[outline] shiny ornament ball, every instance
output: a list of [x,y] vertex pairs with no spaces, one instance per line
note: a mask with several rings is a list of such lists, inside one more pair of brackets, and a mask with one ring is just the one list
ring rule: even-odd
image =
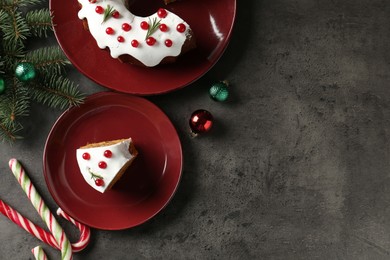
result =
[[194,112],[193,112],[189,121],[189,124],[191,129],[194,134],[204,133],[209,131],[212,127],[214,119],[211,113],[206,110],[201,109]]
[[213,100],[222,102],[226,100],[227,100],[228,96],[229,96],[229,92],[227,87],[228,85],[226,81],[222,81],[224,82],[218,82],[212,85],[209,91],[210,96]]
[[32,63],[26,62],[21,62],[16,66],[15,73],[16,77],[21,81],[26,82],[35,78],[36,74],[35,68]]
[[0,78],[0,95],[4,93],[6,88],[4,79],[2,78]]

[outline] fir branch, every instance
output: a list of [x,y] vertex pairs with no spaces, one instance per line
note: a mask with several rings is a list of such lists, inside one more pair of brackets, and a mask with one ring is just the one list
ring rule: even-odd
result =
[[23,126],[19,123],[11,125],[7,125],[0,117],[0,140],[10,142],[8,143],[12,143],[18,139],[19,139],[23,138],[19,135],[18,134],[23,128]]
[[152,22],[149,17],[149,25],[150,25],[147,32],[145,39],[146,39],[152,35],[158,28],[161,22],[161,20],[158,20],[158,22],[156,16],[153,20]]
[[12,102],[13,106],[10,108],[12,108],[12,112],[11,116],[14,116],[13,120],[15,121],[20,117],[29,115],[30,101],[30,96],[28,86],[25,86],[19,81],[14,78],[15,86],[16,84],[14,94],[12,97]]
[[13,9],[18,7],[22,7],[35,5],[39,4],[43,2],[42,0],[0,0],[0,8],[8,10]]
[[32,98],[41,103],[49,106],[50,107],[63,109],[72,106],[76,106],[80,105],[83,101],[84,97],[78,90],[76,85],[68,79],[61,76],[55,76],[50,77],[45,77],[41,79],[39,83],[33,82],[30,87],[33,89],[32,94],[33,94]]
[[[52,107],[63,109],[73,105],[80,105],[83,101],[84,95],[79,92],[77,86],[68,79],[61,76],[65,71],[64,66],[70,63],[62,51],[58,46],[54,47],[45,47],[33,51],[27,52],[25,42],[30,36],[45,37],[52,28],[50,11],[46,9],[25,12],[24,7],[44,2],[41,0],[0,0],[0,35],[2,38],[0,42],[0,77],[5,81],[5,91],[0,94],[0,141],[8,141],[12,142],[17,139],[21,138],[18,133],[24,128],[20,121],[21,117],[28,116],[29,112],[31,99]],[[19,81],[15,76],[15,67],[22,61],[31,62],[34,66],[37,73],[36,77],[30,81],[24,82]],[[19,10],[23,8],[23,13]]]
[[10,78],[4,78],[6,86],[6,91],[0,97],[0,117],[7,122],[11,123],[16,121],[18,117],[27,116],[30,107],[29,103],[30,97],[29,93],[28,88],[24,87],[23,84],[14,77]]
[[4,66],[6,69],[6,71],[10,72],[14,69],[15,63],[15,59],[21,59],[24,57],[25,53],[24,47],[21,45],[7,43],[3,42],[3,50],[4,56],[3,58]]
[[15,10],[8,12],[2,12],[0,18],[0,29],[3,33],[3,40],[5,44],[24,45],[23,41],[29,36],[31,35],[29,26],[26,21],[23,17],[21,12]]
[[21,138],[18,134],[23,128],[21,124],[18,120],[20,117],[28,115],[29,107],[29,96],[28,92],[26,88],[19,85],[22,84],[13,77],[11,78],[4,78],[7,86],[5,93],[0,96],[0,140],[11,142]]
[[49,10],[47,9],[43,9],[39,10],[34,10],[26,13],[26,21],[30,28],[33,35],[39,37],[47,37],[47,33],[48,31],[52,31],[53,29],[51,22],[51,14]]
[[25,60],[34,64],[35,69],[42,75],[47,75],[60,74],[64,72],[64,66],[70,64],[71,64],[59,46],[55,46],[53,47],[44,47],[30,52],[25,55]]

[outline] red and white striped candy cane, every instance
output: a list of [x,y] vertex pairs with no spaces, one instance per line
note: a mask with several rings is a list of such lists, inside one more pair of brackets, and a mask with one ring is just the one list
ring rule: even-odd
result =
[[23,216],[18,212],[7,204],[1,200],[0,201],[0,213],[1,213],[7,217],[16,224],[40,240],[55,248],[58,248],[57,243],[52,235],[45,230],[31,222],[31,221]]
[[88,244],[90,240],[90,228],[76,221],[62,210],[63,209],[59,208],[57,210],[57,215],[58,215],[70,222],[77,227],[80,232],[79,240],[77,242],[73,243],[72,244],[72,248],[73,252],[78,252],[84,249]]
[[50,211],[46,205],[42,198],[37,191],[21,165],[16,159],[11,159],[9,162],[9,166],[12,172],[26,194],[32,204],[47,226],[54,237],[61,250],[61,260],[69,260],[73,259],[72,247],[64,231]]
[[[58,244],[52,234],[32,222],[27,218],[23,216],[17,211],[7,204],[4,201],[0,200],[0,212],[7,217],[16,224],[40,240],[56,249],[60,249]],[[80,236],[78,241],[71,244],[73,252],[78,252],[84,249],[88,245],[90,238],[90,228],[76,221],[59,208],[56,214],[71,222],[78,228],[80,232]]]

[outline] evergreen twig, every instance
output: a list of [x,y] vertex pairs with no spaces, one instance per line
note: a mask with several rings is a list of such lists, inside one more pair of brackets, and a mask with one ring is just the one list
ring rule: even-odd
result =
[[4,43],[24,45],[24,41],[27,37],[31,35],[30,30],[21,12],[19,12],[16,8],[9,12],[2,12],[0,18],[0,28],[3,33],[3,39]]
[[[43,47],[29,52],[25,46],[28,38],[32,36],[41,37],[47,37],[52,28],[50,11],[46,9],[28,11],[26,14],[22,13],[19,8],[33,5],[41,3],[41,0],[0,0],[0,79],[4,80],[5,86],[5,90],[0,93],[0,141],[7,141],[12,142],[21,138],[20,133],[23,128],[19,118],[29,116],[30,101],[33,100],[47,105],[51,107],[63,109],[71,106],[80,105],[83,101],[84,95],[80,93],[76,85],[68,79],[62,76],[65,72],[65,65],[71,64],[58,46],[52,47]],[[33,63],[37,75],[34,79],[27,82],[22,82],[17,79],[15,75],[15,67],[23,61]]]
[[14,8],[30,6],[36,5],[42,3],[42,0],[0,0],[0,8],[8,10]]
[[52,30],[51,19],[51,14],[49,10],[45,9],[40,9],[42,10],[34,10],[26,13],[26,19],[27,23],[29,26],[33,35],[39,37],[47,37],[47,33]]
[[76,106],[80,105],[83,101],[84,96],[79,92],[76,85],[68,79],[61,76],[54,76],[49,77],[45,77],[41,80],[39,84],[35,84],[31,87],[33,87],[32,98],[38,102],[47,105],[51,107],[63,109],[70,106]]
[[70,64],[70,61],[66,57],[58,45],[53,47],[44,47],[30,52],[25,55],[25,60],[34,64],[35,68],[39,73],[43,75],[60,74],[64,72],[64,66]]

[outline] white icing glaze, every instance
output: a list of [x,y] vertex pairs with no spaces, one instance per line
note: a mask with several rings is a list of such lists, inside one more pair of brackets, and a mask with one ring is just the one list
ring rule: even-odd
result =
[[[190,27],[185,21],[175,14],[169,11],[164,9],[167,13],[166,18],[161,18],[155,13],[147,17],[134,16],[125,6],[123,0],[99,0],[95,3],[92,3],[87,0],[78,0],[82,6],[78,14],[79,19],[87,19],[90,32],[95,39],[99,48],[103,49],[108,47],[113,58],[118,58],[120,55],[127,54],[132,56],[141,62],[146,66],[150,67],[158,65],[165,57],[171,56],[175,57],[180,54],[183,45],[189,33]],[[145,41],[147,30],[142,29],[140,25],[143,21],[150,23],[154,18],[168,26],[168,30],[164,33],[158,28],[151,36],[156,39],[156,43],[151,47]],[[96,12],[96,6],[102,6],[105,11],[108,5],[120,13],[118,18],[111,17],[102,23],[104,15]],[[183,24],[187,27],[184,32],[178,32],[176,28],[178,24]],[[128,31],[123,31],[122,26],[123,22],[130,24],[132,28]],[[137,40],[140,44],[136,48],[131,45],[131,40]],[[173,43],[171,47],[167,47],[164,42],[169,38]],[[109,35],[105,32],[108,27],[113,29],[114,33]],[[124,40],[122,43],[117,40],[118,36],[122,36]]]
[[[131,138],[130,138],[112,145],[106,146],[86,148],[80,148],[76,150],[76,156],[80,171],[85,180],[88,184],[99,192],[104,193],[119,171],[133,156],[128,150],[131,142]],[[98,186],[95,184],[95,180],[92,176],[91,172],[96,175],[103,177],[104,185],[102,186]],[[108,158],[104,156],[104,151],[108,150],[112,152],[112,156]],[[107,166],[105,169],[99,168],[99,162],[104,161]],[[84,153],[88,153],[90,155],[90,159],[84,159],[83,156]]]

